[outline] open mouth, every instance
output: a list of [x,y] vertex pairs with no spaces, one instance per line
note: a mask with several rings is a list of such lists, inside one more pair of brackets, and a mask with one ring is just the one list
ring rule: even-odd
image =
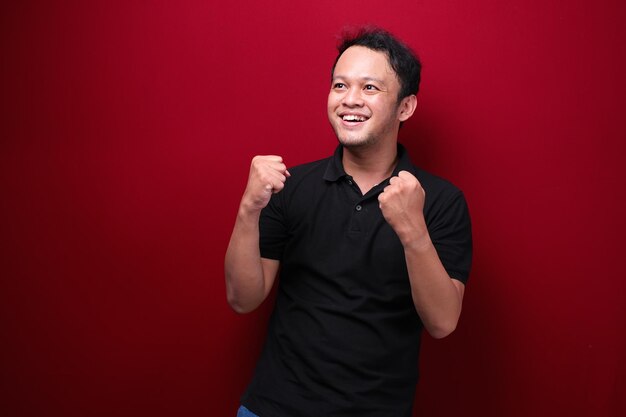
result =
[[369,119],[368,118],[368,117],[360,115],[352,114],[345,114],[341,115],[342,120],[348,122],[363,122]]

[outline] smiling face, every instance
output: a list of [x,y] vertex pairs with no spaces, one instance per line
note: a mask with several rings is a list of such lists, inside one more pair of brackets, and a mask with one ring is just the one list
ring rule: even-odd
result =
[[329,120],[340,143],[348,148],[371,146],[378,143],[396,142],[400,122],[409,118],[413,114],[415,96],[406,97],[398,104],[398,94],[400,90],[400,84],[395,73],[389,64],[386,54],[361,46],[351,46],[341,55],[334,70],[327,106]]

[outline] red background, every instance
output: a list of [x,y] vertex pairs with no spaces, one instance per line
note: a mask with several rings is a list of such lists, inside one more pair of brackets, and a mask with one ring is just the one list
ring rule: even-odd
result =
[[337,142],[326,120],[325,105],[336,36],[345,24],[375,23],[390,29],[417,49],[425,65],[417,115],[402,128],[401,138],[419,165],[455,182],[467,195],[474,222],[475,262],[458,331],[442,341],[425,338],[415,410],[429,416],[626,416],[626,286],[624,274],[624,181],[626,85],[626,7],[622,1],[323,1],[304,3],[281,0],[268,3],[192,2],[5,2],[1,6],[0,281],[1,359],[0,414],[4,416],[233,416],[258,354],[271,302],[250,315],[238,316],[226,305],[222,261],[252,155],[281,154],[290,166],[329,155]]

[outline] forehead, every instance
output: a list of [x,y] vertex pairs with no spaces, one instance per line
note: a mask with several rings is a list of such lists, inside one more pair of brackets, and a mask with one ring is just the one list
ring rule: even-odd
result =
[[386,53],[381,51],[377,51],[361,46],[352,46],[344,51],[338,60],[334,70],[333,77],[352,78],[376,78],[391,81],[391,79],[397,79],[396,75],[390,64]]

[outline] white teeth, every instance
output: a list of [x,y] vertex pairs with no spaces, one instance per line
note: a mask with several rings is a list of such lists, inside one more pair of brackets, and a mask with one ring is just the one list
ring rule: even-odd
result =
[[362,116],[356,115],[352,115],[348,114],[350,115],[343,115],[342,118],[345,121],[357,121],[362,122],[366,120],[366,118]]

